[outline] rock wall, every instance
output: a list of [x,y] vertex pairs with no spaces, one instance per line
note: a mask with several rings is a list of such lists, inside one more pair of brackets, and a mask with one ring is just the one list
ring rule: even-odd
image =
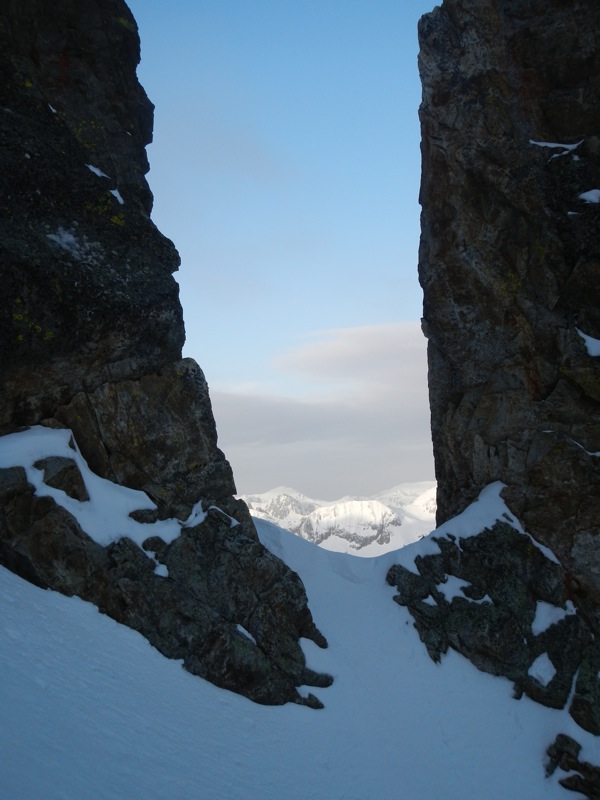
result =
[[[419,22],[420,70],[423,84],[420,279],[424,292],[423,330],[427,337],[432,434],[438,491],[438,524],[445,523],[430,540],[427,554],[391,568],[386,580],[398,590],[394,601],[408,608],[429,655],[437,661],[452,647],[484,671],[511,679],[517,699],[524,695],[553,708],[566,707],[579,727],[600,735],[600,265],[600,6],[592,0],[447,0]],[[564,733],[548,744],[547,774],[559,769],[569,773],[559,783],[592,799],[599,796],[599,766],[579,760],[580,744]],[[491,497],[504,501],[489,517]],[[476,499],[480,504],[461,514]]]
[[439,523],[463,510],[489,482],[505,482],[504,497],[530,533],[553,550],[565,568],[569,595],[598,631],[600,613],[600,359],[581,334],[600,340],[600,6],[595,0],[448,0],[422,19],[419,28],[423,100],[420,112],[422,131],[422,231],[418,274],[424,291],[423,329],[428,339],[429,378],[432,430],[438,492]]
[[[113,617],[137,629],[167,655],[183,659],[189,670],[262,702],[318,702],[300,698],[296,687],[304,683],[328,684],[329,679],[307,671],[298,639],[304,635],[326,645],[313,623],[299,578],[261,546],[245,506],[234,501],[235,486],[229,464],[220,450],[206,382],[196,362],[180,359],[185,335],[174,272],[180,263],[176,249],[151,222],[152,196],[144,177],[148,169],[145,147],[152,138],[153,108],[136,78],[140,47],[135,21],[123,0],[6,0],[0,13],[0,268],[3,296],[0,312],[0,436],[34,424],[69,428],[89,466],[100,476],[150,495],[157,511],[140,513],[140,522],[173,517],[185,520],[200,499],[205,509],[218,505],[201,525],[185,529],[176,543],[148,542],[148,552],[124,538],[105,549],[90,539],[72,516],[48,497],[39,498],[20,469],[0,469],[0,562],[36,583],[92,600]],[[85,502],[85,489],[74,465],[56,459],[42,465],[46,482]],[[168,568],[168,579],[155,573],[154,555]]]

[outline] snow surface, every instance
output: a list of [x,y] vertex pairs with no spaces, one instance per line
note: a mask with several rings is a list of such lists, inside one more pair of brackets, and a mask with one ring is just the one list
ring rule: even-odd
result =
[[585,452],[588,455],[594,457],[600,457],[600,451],[590,451],[585,448],[581,443],[571,438],[569,441]]
[[548,686],[556,674],[556,670],[547,653],[543,653],[537,657],[528,670],[528,674],[540,683],[544,687]]
[[103,177],[108,178],[110,177],[99,168],[93,165],[89,164],[85,164],[86,167],[96,175],[99,177]]
[[124,205],[124,201],[118,189],[111,189],[110,192],[117,200],[119,204]]
[[465,600],[465,595],[462,590],[471,586],[469,582],[463,580],[453,575],[446,575],[445,581],[437,585],[437,588],[444,597],[446,601],[450,603],[455,597],[459,597]]
[[584,140],[580,140],[579,142],[572,144],[568,144],[552,142],[529,140],[530,144],[538,146],[547,148],[556,149],[560,148],[570,152],[574,150],[582,144]]
[[593,338],[577,328],[576,330],[579,335],[584,341],[589,355],[593,357],[600,356],[600,339]]
[[[4,800],[110,800],[120,798],[152,800],[282,800],[360,800],[386,798],[405,800],[463,800],[467,797],[528,800],[578,800],[558,785],[560,770],[550,777],[544,775],[545,750],[559,732],[571,735],[583,744],[582,759],[600,761],[600,741],[580,730],[566,712],[546,708],[526,698],[514,701],[510,682],[477,671],[468,661],[451,650],[438,665],[430,661],[406,610],[392,601],[394,590],[384,582],[388,568],[399,560],[406,563],[436,547],[429,537],[398,551],[367,560],[327,551],[259,519],[257,525],[262,543],[299,573],[305,585],[315,621],[330,643],[325,651],[304,640],[308,666],[334,675],[334,685],[316,692],[326,705],[320,712],[292,704],[281,707],[260,706],[184,672],[178,662],[162,657],[141,635],[102,615],[91,604],[37,588],[0,567],[0,797]],[[466,535],[509,515],[494,485],[462,516],[444,526]],[[120,524],[121,490],[105,488],[108,509],[114,509],[113,526]],[[39,456],[39,440],[23,438],[26,461]],[[550,670],[541,663],[535,669],[541,681]],[[59,437],[59,456],[69,444]],[[2,464],[12,461],[4,447]]]
[[[579,142],[571,144],[567,144],[551,142],[529,140],[529,143],[536,146],[553,149],[562,149],[562,152],[553,154],[549,160],[567,155],[577,149],[582,144],[584,140],[580,140]],[[573,160],[579,160],[578,155],[573,155]]]
[[249,631],[240,624],[239,623],[236,625],[236,629],[243,635],[256,645],[257,644],[255,639]]
[[553,625],[559,622],[567,616],[575,614],[577,612],[569,599],[566,603],[566,609],[551,604],[544,601],[538,601],[536,605],[536,611],[534,619],[532,623],[532,631],[535,636],[539,635]]
[[579,194],[579,199],[589,203],[600,203],[600,189],[593,189],[586,192]]

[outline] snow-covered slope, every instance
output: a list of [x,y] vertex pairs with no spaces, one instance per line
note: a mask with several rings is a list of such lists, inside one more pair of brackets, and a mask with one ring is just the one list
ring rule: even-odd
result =
[[[335,683],[320,693],[326,707],[319,712],[298,705],[266,708],[187,674],[178,663],[161,657],[142,636],[115,623],[81,600],[43,591],[0,568],[0,799],[5,800],[163,800],[342,800],[395,797],[401,800],[463,800],[467,798],[535,800],[578,800],[556,783],[564,772],[544,777],[544,752],[559,731],[574,736],[583,744],[582,759],[599,762],[599,741],[577,728],[567,713],[540,706],[525,697],[516,702],[510,682],[481,673],[454,651],[434,665],[416,634],[407,610],[392,602],[394,591],[384,582],[388,567],[399,560],[409,567],[416,554],[438,549],[428,537],[397,552],[370,559],[329,552],[263,521],[257,522],[262,541],[302,576],[314,617],[330,642],[327,651],[304,644],[309,666],[333,674]],[[497,495],[489,494],[461,522],[461,531],[491,523],[506,510]]]
[[435,482],[404,483],[392,489],[381,492],[371,498],[346,497],[334,502],[315,500],[287,487],[279,487],[262,494],[240,496],[248,504],[251,514],[256,518],[271,522],[329,550],[372,556],[397,549],[418,539],[432,530],[435,522]]

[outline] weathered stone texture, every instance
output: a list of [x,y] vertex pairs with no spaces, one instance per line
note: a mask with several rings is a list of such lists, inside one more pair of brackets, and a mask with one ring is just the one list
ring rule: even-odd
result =
[[[72,0],[58,4],[29,0],[5,3],[0,19],[0,68],[2,100],[0,104],[0,230],[3,301],[0,311],[0,368],[5,389],[0,398],[0,433],[50,415],[59,402],[68,402],[76,391],[92,390],[105,381],[141,375],[179,357],[184,335],[177,285],[172,275],[180,260],[174,246],[160,234],[149,218],[153,198],[144,177],[148,167],[144,146],[151,140],[153,108],[134,75],[140,51],[136,25],[123,1]],[[98,176],[85,165],[92,166],[110,177]],[[123,204],[110,192],[119,191]]]
[[98,474],[120,484],[145,491],[159,507],[161,518],[173,517],[186,520],[199,497],[224,498],[236,492],[230,466],[217,446],[217,433],[209,398],[208,387],[201,371],[193,360],[185,359],[168,365],[157,372],[132,380],[102,384],[94,392],[78,392],[69,402],[55,410],[55,419],[72,430],[89,466]]
[[[432,658],[438,662],[450,646],[470,659],[480,670],[513,680],[517,696],[524,694],[550,707],[563,708],[568,702],[571,715],[586,730],[600,735],[600,649],[585,619],[577,613],[569,593],[569,581],[564,568],[544,554],[529,536],[502,522],[476,536],[462,538],[458,520],[449,534],[435,538],[441,553],[415,559],[418,575],[397,564],[389,570],[387,581],[399,590],[394,600],[410,610],[420,636]],[[551,662],[554,675],[547,683],[535,676],[534,662],[545,654]],[[462,588],[448,600],[444,594],[446,583],[460,579]],[[557,621],[546,626],[535,619],[550,608]]]
[[[463,510],[486,484],[499,479],[507,485],[503,496],[529,532],[554,550],[570,575],[579,606],[600,624],[600,457],[600,358],[589,355],[579,331],[600,339],[600,204],[585,202],[579,195],[600,186],[600,5],[594,0],[447,0],[420,21],[420,64],[423,86],[422,123],[422,227],[419,273],[424,292],[424,330],[428,338],[430,400],[440,522]],[[565,145],[546,148],[535,141]]]
[[[144,176],[148,170],[145,147],[152,139],[153,107],[135,77],[140,51],[136,23],[123,0],[6,0],[0,12],[0,274],[3,300],[0,306],[0,436],[34,424],[70,428],[83,455],[96,474],[150,495],[158,510],[133,512],[140,523],[170,517],[186,520],[194,504],[218,505],[201,525],[186,529],[170,546],[155,537],[146,551],[124,538],[104,549],[83,532],[73,517],[49,497],[36,497],[22,469],[0,470],[0,562],[34,583],[91,600],[112,617],[138,630],[166,655],[182,659],[190,671],[263,703],[302,702],[318,706],[316,698],[301,698],[296,688],[303,684],[327,685],[331,679],[308,671],[298,640],[304,635],[326,645],[313,623],[300,579],[260,544],[245,505],[234,501],[235,486],[230,466],[217,445],[217,433],[206,382],[197,363],[180,357],[185,335],[174,272],[180,263],[176,249],[151,222],[152,196]],[[46,483],[83,502],[87,499],[86,488],[74,460],[48,457],[37,463]],[[164,569],[156,573],[153,551]]]

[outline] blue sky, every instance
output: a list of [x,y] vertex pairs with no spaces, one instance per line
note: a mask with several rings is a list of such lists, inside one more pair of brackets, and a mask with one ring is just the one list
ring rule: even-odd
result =
[[433,2],[376,0],[134,0],[128,2],[138,22],[143,45],[139,77],[156,107],[154,143],[149,147],[155,223],[176,243],[182,258],[179,280],[187,333],[185,353],[200,362],[209,382],[221,445],[233,464],[239,492],[259,492],[284,483],[327,500],[346,494],[369,494],[403,481],[432,478],[425,383],[424,342],[417,332],[422,297],[417,280],[419,157],[417,46],[416,26],[419,16],[433,8]]

